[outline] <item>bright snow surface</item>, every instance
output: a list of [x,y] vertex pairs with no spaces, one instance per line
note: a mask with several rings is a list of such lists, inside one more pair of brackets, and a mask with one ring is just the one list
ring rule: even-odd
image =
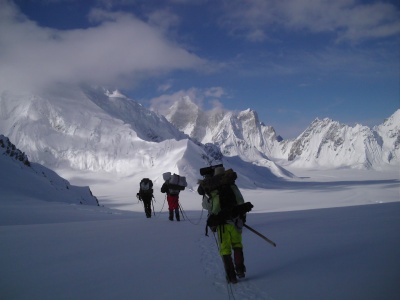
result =
[[[242,233],[247,270],[246,278],[235,285],[226,285],[222,262],[218,253],[215,237],[210,232],[208,237],[204,235],[206,212],[201,210],[201,198],[196,192],[184,191],[181,196],[181,204],[185,218],[180,222],[168,221],[164,198],[156,185],[155,216],[146,220],[141,204],[135,199],[137,179],[114,180],[92,176],[91,188],[102,206],[82,205],[55,201],[54,194],[26,193],[26,189],[15,189],[5,177],[10,171],[2,169],[0,184],[0,296],[2,300],[19,299],[69,299],[277,299],[400,299],[400,238],[399,173],[352,170],[320,171],[293,171],[299,178],[278,185],[272,189],[242,190],[246,200],[254,204],[254,210],[248,214],[247,224],[277,243],[276,249],[246,228]],[[31,185],[22,172],[14,179],[26,186]],[[37,186],[30,186],[29,190],[41,189]]]

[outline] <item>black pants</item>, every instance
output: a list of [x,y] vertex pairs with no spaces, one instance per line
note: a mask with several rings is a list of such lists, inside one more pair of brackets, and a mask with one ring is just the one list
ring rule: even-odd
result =
[[150,218],[152,213],[151,206],[151,202],[152,198],[150,197],[146,197],[142,198],[142,199],[144,206],[144,210],[147,218]]

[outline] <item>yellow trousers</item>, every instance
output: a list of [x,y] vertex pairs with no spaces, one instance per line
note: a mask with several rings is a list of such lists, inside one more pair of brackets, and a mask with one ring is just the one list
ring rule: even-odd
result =
[[238,231],[233,224],[225,224],[218,227],[217,231],[218,235],[219,247],[219,251],[221,256],[225,255],[229,255],[232,253],[232,249],[235,248],[243,248],[242,241],[242,236],[241,232]]

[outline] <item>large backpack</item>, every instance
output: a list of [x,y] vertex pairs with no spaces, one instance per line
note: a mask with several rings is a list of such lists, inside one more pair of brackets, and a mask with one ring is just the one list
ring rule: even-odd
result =
[[180,191],[180,189],[173,185],[170,185],[168,189],[168,194],[174,196],[179,195]]
[[218,186],[218,193],[221,211],[217,215],[209,214],[206,225],[206,235],[208,235],[208,228],[209,226],[214,233],[217,229],[217,226],[224,224],[226,224],[227,220],[234,218],[234,210],[237,205],[236,196],[232,189],[230,185],[226,184]]
[[219,198],[221,210],[218,215],[221,219],[226,220],[231,218],[234,217],[233,214],[234,207],[237,205],[236,196],[234,192],[229,184],[222,184],[218,189]]
[[140,188],[139,193],[142,195],[152,195],[153,193],[153,188],[152,190],[153,185],[152,181],[148,178],[143,178],[140,183]]
[[208,217],[206,227],[206,235],[208,235],[208,228],[209,226],[214,233],[218,228],[216,227],[227,223],[228,220],[234,220],[235,226],[240,230],[246,220],[246,213],[250,211],[254,206],[249,202],[238,204],[235,193],[232,188],[232,185],[227,184],[223,184],[218,188],[218,192],[221,210],[217,215],[211,214]]

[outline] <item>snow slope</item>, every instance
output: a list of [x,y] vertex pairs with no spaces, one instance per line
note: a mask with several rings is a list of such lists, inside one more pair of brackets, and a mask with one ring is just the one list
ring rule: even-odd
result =
[[88,186],[73,186],[66,180],[57,175],[55,172],[39,164],[29,162],[25,154],[22,152],[4,136],[0,134],[0,165],[1,195],[3,199],[18,197],[22,199],[43,200],[65,202],[73,204],[77,204],[98,205],[98,199],[92,195],[92,193]]
[[[194,226],[185,220],[181,224],[170,223],[164,218],[154,218],[148,221],[136,214],[117,214],[98,209],[91,211],[79,211],[74,207],[53,208],[47,211],[60,217],[63,222],[15,223],[1,226],[1,241],[3,246],[1,251],[2,279],[1,283],[2,299],[206,299],[228,298],[229,288],[224,282],[222,267],[213,237],[205,237],[201,226]],[[250,224],[277,242],[277,248],[273,248],[247,230],[244,234],[245,252],[248,278],[231,289],[235,299],[397,299],[399,292],[397,281],[399,274],[398,268],[399,244],[395,238],[399,224],[393,213],[399,213],[399,205],[385,204],[378,207],[364,207],[255,215]],[[82,219],[78,221],[74,214],[78,214]],[[19,210],[29,209],[20,205]]]
[[[157,197],[155,216],[147,220],[140,203],[135,204],[135,211],[126,211],[94,206],[57,202],[49,195],[43,195],[41,200],[32,200],[28,195],[7,189],[4,180],[0,180],[0,190],[8,192],[0,198],[0,298],[4,300],[103,299],[172,299],[274,299],[278,300],[307,299],[312,300],[327,299],[378,299],[395,300],[399,298],[400,258],[400,240],[398,234],[400,227],[399,179],[379,178],[383,173],[375,174],[375,180],[354,170],[357,180],[348,180],[349,173],[336,173],[340,180],[320,171],[311,175],[316,179],[307,179],[308,184],[291,185],[275,190],[244,190],[245,197],[255,205],[254,211],[249,213],[246,223],[277,243],[276,249],[245,228],[243,237],[247,277],[234,286],[225,284],[223,268],[214,235],[204,236],[205,212],[201,211],[200,198],[197,194],[186,192],[180,197],[185,219],[179,223],[168,221],[164,202]],[[318,207],[318,201],[333,207],[338,199],[350,206],[324,209],[278,212],[268,212],[279,201],[281,210],[290,209],[302,202],[306,208]],[[42,187],[21,178],[21,183],[37,189]],[[371,205],[353,206],[362,203]],[[9,170],[9,165],[1,168]]]

